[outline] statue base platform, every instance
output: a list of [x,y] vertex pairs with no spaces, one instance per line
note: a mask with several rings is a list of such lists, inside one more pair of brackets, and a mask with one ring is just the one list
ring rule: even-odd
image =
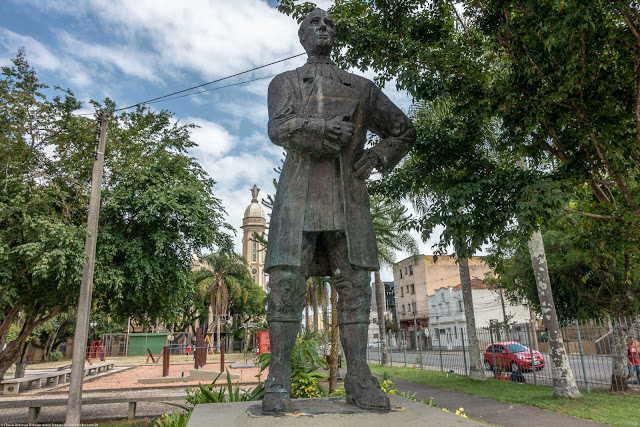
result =
[[423,425],[446,426],[483,426],[484,424],[446,412],[441,409],[393,395],[389,395],[392,410],[388,412],[366,411],[351,405],[347,404],[344,397],[336,397],[292,400],[297,411],[281,415],[263,415],[261,409],[261,402],[256,401],[250,402],[207,404],[200,404],[196,406],[188,422],[188,427],[208,427],[213,425],[230,426],[263,426],[267,425],[290,426],[329,426],[333,427],[342,426],[348,427],[361,426],[404,426]]

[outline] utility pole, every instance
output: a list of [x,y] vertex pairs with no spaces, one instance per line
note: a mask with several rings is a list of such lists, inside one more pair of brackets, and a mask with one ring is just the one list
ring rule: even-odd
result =
[[413,304],[414,324],[415,337],[415,341],[416,349],[417,351],[419,348],[419,341],[417,325],[416,303],[416,302],[414,299]]
[[66,425],[79,425],[81,421],[81,408],[82,390],[86,352],[85,342],[88,332],[95,262],[95,257],[100,205],[107,127],[108,114],[105,110],[101,110],[98,117],[98,133],[95,146],[93,170],[92,174],[87,225],[88,232],[85,243],[87,258],[85,264],[81,283],[74,340],[71,377],[66,418]]

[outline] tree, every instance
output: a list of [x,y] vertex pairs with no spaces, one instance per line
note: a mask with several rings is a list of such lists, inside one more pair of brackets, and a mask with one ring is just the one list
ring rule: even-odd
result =
[[221,318],[229,316],[229,303],[233,301],[235,297],[242,294],[243,288],[247,288],[254,284],[249,271],[248,265],[245,259],[233,252],[229,251],[210,254],[202,258],[203,271],[201,269],[201,278],[197,287],[202,287],[207,289],[210,296],[210,310],[216,321],[215,327],[216,335],[216,342],[220,345],[220,337],[222,325]]
[[[81,105],[68,90],[49,99],[44,95],[47,86],[40,82],[22,50],[15,59],[12,67],[3,67],[0,83],[0,159],[4,178],[0,197],[0,348],[6,343],[8,331],[20,312],[23,320],[20,335],[0,352],[0,372],[4,373],[17,357],[34,330],[75,305],[85,257],[84,247],[86,211],[96,128],[93,120],[72,115]],[[192,253],[205,248],[213,249],[232,246],[221,202],[213,194],[214,182],[186,151],[195,144],[188,137],[192,126],[172,124],[170,112],[155,113],[141,107],[134,111],[113,117],[109,127],[94,290],[94,308],[120,321],[131,317],[143,324],[160,319],[168,323],[177,319],[184,296],[193,291],[188,279]],[[106,99],[107,109],[114,105]]]
[[[518,232],[526,241],[553,209],[559,209],[565,201],[561,190],[567,175],[555,173],[556,169],[542,166],[546,157],[536,157],[539,167],[531,170],[519,170],[515,161],[524,153],[526,158],[530,133],[520,133],[517,141],[508,139],[512,131],[522,129],[523,122],[511,128],[512,123],[504,117],[504,110],[511,108],[513,98],[525,105],[518,83],[536,73],[517,74],[501,48],[496,48],[481,19],[463,20],[450,1],[371,2],[357,1],[337,1],[331,11],[337,19],[340,44],[335,57],[340,64],[372,70],[378,74],[377,81],[381,83],[395,78],[399,89],[405,89],[422,102],[422,111],[444,105],[447,119],[432,126],[418,127],[418,142],[410,158],[400,170],[386,178],[380,187],[388,194],[398,197],[411,193],[424,196],[428,210],[414,224],[423,234],[429,234],[438,223],[446,226],[440,240],[441,248],[453,244],[458,258],[467,258],[490,239],[496,241],[513,229],[514,219],[518,218]],[[281,10],[300,17],[310,5],[295,6],[291,0],[281,1]],[[486,138],[485,129],[495,129],[499,124],[501,131],[492,133],[497,138]],[[467,2],[470,10],[483,9],[485,3]],[[537,18],[520,27],[525,30],[537,27]],[[495,1],[495,10],[499,11],[503,2]],[[503,85],[504,81],[516,76],[512,83]],[[530,18],[525,14],[521,14],[523,21]]]
[[[0,195],[0,316],[0,376],[19,357],[26,342],[35,329],[52,319],[74,302],[83,264],[83,231],[77,220],[81,211],[66,183],[61,181],[56,164],[44,154],[44,147],[66,141],[76,132],[82,132],[75,126],[69,125],[70,113],[80,106],[70,92],[63,92],[64,99],[58,96],[48,101],[42,93],[48,87],[38,81],[35,70],[29,66],[24,50],[13,59],[13,67],[3,67],[0,83],[0,161],[2,165],[4,181]],[[20,315],[22,327],[19,334],[12,342],[7,342],[8,332]]]
[[[371,199],[371,211],[378,250],[380,266],[393,266],[395,259],[395,251],[404,251],[416,256],[419,252],[418,245],[414,238],[403,228],[409,218],[407,214],[407,209],[398,202],[373,195]],[[374,275],[374,281],[376,296],[376,304],[379,333],[379,339],[382,356],[381,365],[386,366],[389,359],[389,350],[387,346],[385,321],[386,299],[383,282],[380,277],[380,270],[375,270]]]

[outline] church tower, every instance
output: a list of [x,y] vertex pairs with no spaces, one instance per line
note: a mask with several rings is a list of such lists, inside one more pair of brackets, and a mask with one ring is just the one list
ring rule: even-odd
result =
[[260,190],[255,183],[251,190],[252,198],[251,204],[246,208],[243,219],[243,225],[240,227],[243,229],[242,248],[243,246],[242,254],[248,263],[251,274],[256,284],[266,291],[266,275],[264,271],[265,257],[265,249],[262,243],[255,238],[254,234],[261,236],[266,238],[265,233],[267,229],[267,225],[264,213],[258,202],[258,194]]

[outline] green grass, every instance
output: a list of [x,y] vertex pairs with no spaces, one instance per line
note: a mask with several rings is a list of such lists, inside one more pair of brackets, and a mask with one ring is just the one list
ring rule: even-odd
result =
[[583,393],[583,397],[577,400],[553,398],[552,393],[552,387],[526,384],[518,384],[508,381],[498,381],[494,379],[489,379],[485,382],[478,382],[461,375],[447,374],[435,371],[422,370],[415,368],[393,367],[382,367],[375,365],[370,365],[372,372],[381,376],[385,371],[391,377],[413,382],[444,388],[501,401],[533,406],[563,414],[619,426],[637,426],[638,422],[640,403],[640,396],[636,394]]

